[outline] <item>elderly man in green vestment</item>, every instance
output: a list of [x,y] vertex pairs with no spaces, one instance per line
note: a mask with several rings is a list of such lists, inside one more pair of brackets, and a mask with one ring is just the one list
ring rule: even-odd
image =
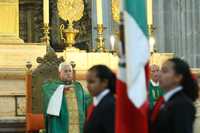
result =
[[150,105],[150,109],[154,109],[153,108],[155,104],[155,103],[159,97],[163,95],[163,92],[159,85],[159,75],[160,71],[159,66],[154,64],[155,65],[152,65],[150,69],[151,69],[151,79],[149,85],[149,91]]
[[61,63],[59,67],[59,74],[60,80],[47,83],[43,85],[44,107],[45,124],[46,132],[49,133],[82,133],[83,131],[83,127],[85,120],[87,107],[90,102],[90,96],[85,92],[80,83],[76,81],[72,81],[73,77],[73,72],[71,64]]

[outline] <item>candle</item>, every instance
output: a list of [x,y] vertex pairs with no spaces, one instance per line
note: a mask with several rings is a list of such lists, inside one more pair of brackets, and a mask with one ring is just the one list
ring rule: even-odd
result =
[[97,24],[103,24],[103,20],[102,9],[102,0],[96,0],[96,4],[97,16]]
[[111,35],[110,38],[111,50],[114,51],[115,42],[115,38],[114,35]]
[[152,0],[147,0],[147,21],[148,25],[152,25],[153,23],[153,5],[151,4],[153,4]]
[[44,24],[49,24],[49,0],[43,0],[43,20]]
[[154,37],[150,36],[149,41],[150,48],[150,52],[154,52],[155,39]]

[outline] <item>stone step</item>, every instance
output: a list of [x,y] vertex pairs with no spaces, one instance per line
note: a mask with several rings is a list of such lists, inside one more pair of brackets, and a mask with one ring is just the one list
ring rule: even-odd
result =
[[18,128],[9,127],[7,128],[0,128],[0,133],[25,133],[25,128],[20,128],[16,127]]
[[0,120],[0,133],[25,133],[25,117],[1,117]]

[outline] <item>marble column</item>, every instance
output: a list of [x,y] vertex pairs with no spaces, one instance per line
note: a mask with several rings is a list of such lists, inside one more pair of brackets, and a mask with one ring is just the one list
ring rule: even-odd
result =
[[187,60],[192,67],[200,67],[200,56],[199,52],[200,50],[200,46],[198,43],[200,40],[200,29],[199,25],[200,19],[200,1],[198,0],[152,0],[154,1],[153,6],[154,6],[153,13],[154,21],[154,25],[156,28],[155,32],[156,42],[156,47],[158,50],[158,52],[174,52],[177,56]]

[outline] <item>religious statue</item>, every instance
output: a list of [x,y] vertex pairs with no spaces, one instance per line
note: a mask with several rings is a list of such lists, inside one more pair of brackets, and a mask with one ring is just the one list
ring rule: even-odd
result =
[[159,71],[159,66],[155,65],[152,65],[151,68],[151,79],[149,85],[149,91],[150,105],[150,109],[153,109],[155,103],[158,99],[159,97],[163,95],[163,93],[159,85],[159,75],[160,69]]
[[79,82],[75,81],[72,81],[73,77],[72,66],[69,64],[65,63],[61,63],[59,67],[59,74],[60,80],[46,83],[43,85],[44,105],[45,127],[46,131],[49,133],[82,133],[83,131],[83,126],[85,121],[87,108],[91,101],[91,99],[89,95],[85,92],[82,86]]

